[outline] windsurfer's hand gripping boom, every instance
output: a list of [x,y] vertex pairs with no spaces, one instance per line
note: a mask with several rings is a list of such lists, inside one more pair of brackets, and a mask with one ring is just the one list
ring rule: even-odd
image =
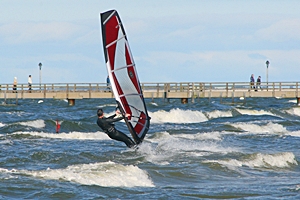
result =
[[[121,111],[117,108],[115,113],[117,114],[115,115],[121,115]],[[129,118],[131,115],[132,114],[127,113],[126,112],[125,117]]]

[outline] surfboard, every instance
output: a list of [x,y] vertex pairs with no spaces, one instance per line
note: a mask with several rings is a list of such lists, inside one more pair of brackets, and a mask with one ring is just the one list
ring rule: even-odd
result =
[[[143,140],[149,129],[150,125],[150,118],[148,114],[142,90],[139,80],[136,68],[130,48],[125,30],[118,13],[116,10],[111,10],[100,14],[100,19],[102,34],[103,47],[106,66],[112,89],[112,91],[116,100],[118,107],[125,119],[126,124],[136,144],[140,144]],[[130,114],[130,117],[125,117],[125,114]]]

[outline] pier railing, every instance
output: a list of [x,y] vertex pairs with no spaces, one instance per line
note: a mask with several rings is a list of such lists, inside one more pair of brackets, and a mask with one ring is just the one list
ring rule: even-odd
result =
[[[263,82],[259,85],[252,85],[248,82],[171,82],[167,83],[141,83],[142,90],[146,98],[184,98],[229,97],[268,97],[297,98],[300,96],[300,82]],[[45,83],[41,84],[32,84],[30,91],[27,84],[19,84],[15,87],[11,84],[0,84],[0,99],[19,98],[47,98],[72,99],[95,98],[112,98],[111,88],[105,83]]]

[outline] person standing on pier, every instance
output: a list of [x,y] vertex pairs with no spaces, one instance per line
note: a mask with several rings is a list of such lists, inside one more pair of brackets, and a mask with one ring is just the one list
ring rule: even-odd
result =
[[14,91],[12,92],[16,92],[17,88],[17,77],[14,77],[13,88]]
[[32,85],[32,79],[31,75],[29,75],[28,80],[28,87],[31,93]]
[[256,84],[256,89],[258,89],[258,86],[261,90],[261,76],[258,76]]
[[106,81],[107,86],[107,90],[110,91],[110,80],[109,76],[107,76]]
[[253,73],[250,78],[250,87],[251,89],[255,89],[254,82],[255,82],[254,75]]
[[110,80],[108,75],[106,79],[107,86],[111,85],[110,84]]

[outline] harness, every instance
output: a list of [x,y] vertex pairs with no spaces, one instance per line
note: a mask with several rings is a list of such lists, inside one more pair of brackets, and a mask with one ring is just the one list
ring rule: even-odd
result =
[[116,129],[112,126],[104,132],[109,133],[111,133],[116,131]]

